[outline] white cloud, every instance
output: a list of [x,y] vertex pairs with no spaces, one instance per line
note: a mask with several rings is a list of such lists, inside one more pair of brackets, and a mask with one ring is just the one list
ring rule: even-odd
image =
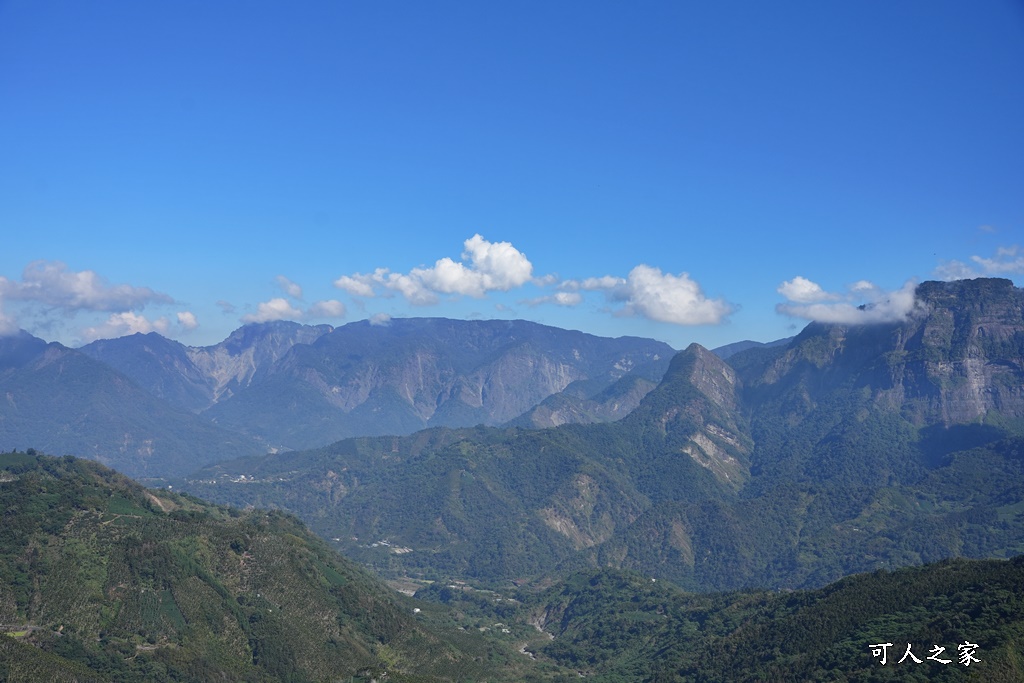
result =
[[337,300],[326,300],[317,302],[310,307],[307,312],[308,316],[319,318],[343,318],[346,312],[346,309],[343,303]]
[[182,311],[177,313],[177,319],[180,326],[186,331],[191,331],[197,329],[199,325],[197,318],[194,313],[187,311]]
[[262,302],[258,304],[256,313],[246,315],[241,318],[242,322],[249,323],[258,323],[282,320],[296,320],[303,317],[302,311],[292,306],[288,301],[283,298],[278,297],[266,302]]
[[571,292],[556,292],[551,298],[554,304],[565,306],[575,306],[582,302],[582,294]]
[[554,285],[559,282],[559,277],[554,274],[547,274],[542,276],[532,278],[531,283],[538,287],[546,287]]
[[378,269],[374,274],[370,275],[357,274],[353,276],[343,275],[334,281],[334,286],[345,291],[355,296],[371,298],[375,296],[374,284],[380,284],[375,278],[376,274],[383,274],[387,272],[386,269]]
[[294,299],[302,299],[303,293],[302,287],[292,281],[283,275],[278,275],[275,279],[276,282],[285,294]]
[[[862,324],[903,321],[916,309],[915,291],[917,282],[913,280],[908,281],[898,290],[887,292],[867,281],[861,280],[850,286],[846,294],[832,294],[822,291],[824,298],[817,301],[791,297],[789,302],[776,305],[777,312],[786,315],[824,323],[847,324]],[[807,293],[801,288],[786,288],[784,282],[777,290],[788,298],[787,291],[796,296]]]
[[[785,281],[776,290],[790,301],[802,303],[809,303],[837,299],[837,296],[827,293],[816,283],[802,276],[798,276],[789,281]],[[854,287],[869,285],[865,280],[857,283]]]
[[38,260],[31,263],[24,269],[20,283],[0,276],[0,293],[11,300],[35,302],[72,313],[82,310],[110,312],[123,312],[142,308],[151,303],[174,303],[172,298],[147,287],[135,287],[127,284],[111,285],[92,270],[70,271],[63,262]]
[[384,313],[379,313],[372,315],[369,319],[370,324],[376,326],[385,326],[390,324],[391,318],[390,314]]
[[532,306],[550,303],[561,306],[569,307],[578,305],[583,302],[583,297],[580,293],[572,291],[560,291],[551,295],[527,300],[520,302]]
[[[558,285],[562,295],[576,295],[571,299],[567,297],[564,305],[569,305],[569,300],[579,304],[579,291],[602,291],[609,301],[624,304],[615,315],[637,315],[656,321],[682,325],[720,324],[735,309],[723,299],[708,299],[698,284],[685,273],[677,275],[663,272],[658,268],[642,264],[633,268],[626,278],[612,276],[592,277],[581,280],[567,280]],[[551,299],[545,296],[544,301]]]
[[[446,257],[437,260],[433,266],[413,268],[408,274],[395,273],[386,268],[379,268],[369,274],[344,275],[335,280],[334,285],[355,296],[372,298],[381,289],[399,293],[414,305],[429,305],[439,302],[439,293],[479,298],[491,291],[508,291],[532,281],[532,265],[525,255],[508,242],[490,242],[477,234],[465,241],[461,261]],[[543,283],[549,278],[542,278]]]
[[646,265],[638,265],[629,273],[623,294],[627,297],[623,314],[638,314],[653,320],[683,325],[719,324],[733,311],[733,307],[721,299],[708,299],[703,293],[699,285],[685,273],[674,275]]
[[945,281],[983,277],[988,277],[1024,274],[1024,250],[1018,245],[1012,245],[1008,247],[998,247],[993,258],[986,258],[976,255],[970,256],[971,265],[958,260],[942,261],[934,272],[935,276]]
[[943,261],[937,266],[933,272],[933,276],[944,281],[948,281],[977,278],[981,275],[976,270],[960,260],[952,260],[950,261]]
[[601,277],[593,277],[585,279],[580,283],[580,288],[586,290],[614,290],[622,287],[627,284],[627,280],[617,277],[607,276]]
[[582,280],[565,280],[558,285],[560,290],[573,292],[582,290],[589,291],[604,291],[607,293],[620,289],[626,285],[627,280],[619,277],[607,276],[593,277]]
[[979,256],[972,256],[971,260],[979,266],[984,274],[988,275],[1011,274],[1024,274],[1024,252],[1017,244],[1009,247],[1001,247],[997,248],[995,257],[987,259]]
[[129,311],[111,314],[105,322],[97,326],[86,328],[81,334],[86,341],[93,341],[99,339],[110,339],[138,333],[147,334],[154,331],[166,336],[171,324],[165,316],[152,321],[139,314]]
[[275,297],[268,301],[259,303],[256,312],[242,317],[241,322],[246,323],[261,323],[281,320],[300,321],[312,318],[339,318],[345,316],[346,308],[342,302],[335,300],[324,300],[316,302],[305,311],[293,305],[281,297]]

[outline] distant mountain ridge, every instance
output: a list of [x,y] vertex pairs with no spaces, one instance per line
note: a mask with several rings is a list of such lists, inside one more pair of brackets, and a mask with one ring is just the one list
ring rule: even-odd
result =
[[335,328],[328,325],[310,326],[288,321],[249,324],[232,332],[224,341],[208,347],[189,347],[153,332],[93,342],[80,348],[81,352],[113,367],[155,395],[179,407],[199,412],[247,387],[296,344],[308,344]]
[[[284,322],[249,324],[232,333],[225,341],[210,347],[187,347],[152,333],[94,342],[80,351],[118,369],[143,387],[179,407],[197,412],[223,427],[254,437],[271,447],[295,448],[316,446],[353,435],[406,434],[430,426],[494,425],[513,420],[549,397],[573,385],[585,387],[584,400],[609,388],[614,382],[635,371],[653,383],[659,379],[675,350],[657,341],[626,337],[611,339],[520,321],[465,321],[423,318],[393,319],[385,325],[358,322],[336,328]],[[612,419],[623,416],[637,403],[626,401],[624,407],[612,408],[585,419]]]
[[23,333],[0,338],[0,384],[7,401],[0,401],[0,445],[90,456],[135,477],[182,476],[213,461],[274,450],[318,446],[352,435],[407,434],[428,426],[494,425],[514,421],[550,397],[593,407],[523,420],[536,423],[615,420],[628,413],[661,376],[675,351],[664,343],[636,338],[611,339],[520,321],[462,321],[427,319],[393,319],[386,325],[355,323],[337,328],[281,321],[246,325],[211,347],[188,347],[154,333],[97,341],[76,350]]
[[[404,438],[351,439],[314,451],[220,463],[190,478],[189,487],[205,497],[232,503],[282,506],[299,514],[319,533],[336,539],[345,552],[384,571],[437,573],[495,581],[535,575],[546,567],[614,566],[669,579],[693,590],[723,590],[756,586],[814,587],[848,574],[957,556],[1006,557],[1024,550],[1024,404],[1024,293],[1004,279],[920,284],[918,310],[906,321],[857,326],[812,324],[784,346],[758,345],[724,359],[695,344],[675,356],[661,381],[626,418],[603,424],[567,424],[542,430],[494,429],[432,430]],[[380,552],[364,541],[384,537],[413,551],[399,556]],[[245,485],[232,483],[245,473]]]
[[190,412],[172,406],[140,388],[125,376],[105,364],[58,343],[49,343],[23,332],[0,340],[0,447],[34,448],[61,453],[72,453],[98,460],[135,476],[163,476],[186,473],[199,466],[221,459],[259,453],[264,450],[251,438],[224,429]]

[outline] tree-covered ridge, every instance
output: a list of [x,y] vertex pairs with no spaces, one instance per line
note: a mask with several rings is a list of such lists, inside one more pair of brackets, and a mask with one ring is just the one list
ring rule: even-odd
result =
[[[1024,557],[1006,561],[948,560],[926,566],[856,575],[814,591],[693,594],[641,575],[610,570],[574,575],[539,594],[522,596],[522,614],[554,637],[549,643],[535,646],[535,653],[586,674],[589,681],[613,682],[656,681],[660,683],[834,681],[1024,681]],[[889,643],[884,666],[871,646]],[[976,644],[971,660],[963,660],[959,645]],[[940,655],[933,650],[935,646],[946,648]],[[919,662],[906,655],[908,647]]]
[[[954,283],[924,283],[919,289],[920,308],[905,322],[859,326],[811,324],[785,346],[752,348],[729,357],[728,364],[695,344],[675,357],[661,382],[630,415],[612,424],[563,426],[548,430],[482,429],[428,432],[401,439],[356,439],[311,452],[231,461],[197,474],[187,485],[214,500],[282,507],[294,511],[349,553],[381,570],[484,580],[523,578],[554,567],[609,566],[639,570],[696,590],[820,586],[850,573],[922,563],[953,556],[1004,557],[1024,551],[1024,494],[1020,435],[1024,433],[1024,356],[1014,340],[1024,339],[1024,295],[1007,280],[980,280]],[[413,551],[396,555],[380,539]]]
[[240,512],[164,491],[149,491],[95,462],[22,453],[0,454],[0,609],[0,680],[32,680],[56,670],[67,676],[88,669],[96,681],[320,681],[388,675],[390,680],[502,680],[519,677],[522,662],[469,636],[442,637],[394,593],[337,554],[288,514],[260,511]]

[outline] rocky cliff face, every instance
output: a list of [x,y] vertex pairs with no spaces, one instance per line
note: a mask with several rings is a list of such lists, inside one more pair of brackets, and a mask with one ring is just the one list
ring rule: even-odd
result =
[[84,354],[102,362],[124,374],[145,390],[179,408],[199,412],[249,386],[297,344],[308,344],[334,329],[328,325],[311,326],[285,321],[248,324],[236,330],[224,341],[209,347],[189,347],[155,333],[141,334],[93,342],[79,349]]
[[917,426],[935,423],[950,425],[981,421],[991,412],[1006,418],[1024,418],[1024,292],[1003,279],[981,279],[950,282],[924,282],[917,289],[918,308],[906,322],[857,326],[810,324],[767,369],[755,377],[747,377],[748,400],[753,403],[785,395],[788,408],[795,416],[810,411],[827,394],[854,389],[869,392],[877,407],[897,411]]
[[740,407],[739,391],[742,385],[735,371],[714,353],[697,344],[692,344],[674,358],[660,385],[643,399],[640,406],[624,421],[640,425],[657,425],[669,449],[687,456],[702,467],[712,472],[719,481],[734,489],[741,487],[749,477],[749,458],[753,446]]
[[[927,282],[918,287],[917,296],[928,313],[908,329],[906,343],[894,349],[897,358],[894,388],[903,392],[905,399],[905,411],[919,423],[940,421],[945,425],[982,420],[992,410],[1005,417],[1024,418],[1024,290],[1015,288],[1010,280],[988,279],[945,283]],[[925,380],[906,383],[900,375]]]
[[664,343],[634,338],[607,339],[522,321],[462,321],[439,319],[395,319],[385,326],[355,323],[341,327],[309,344],[297,344],[248,388],[210,408],[207,414],[222,423],[291,448],[307,447],[354,435],[403,434],[427,427],[506,423],[577,381],[597,380],[603,388],[635,369],[669,357],[675,352]]
[[285,321],[277,321],[272,323],[250,324],[236,330],[224,341],[213,346],[188,348],[187,354],[192,363],[208,380],[211,391],[211,405],[248,386],[295,345],[312,343],[325,334],[332,332],[334,328],[329,325],[306,325]]

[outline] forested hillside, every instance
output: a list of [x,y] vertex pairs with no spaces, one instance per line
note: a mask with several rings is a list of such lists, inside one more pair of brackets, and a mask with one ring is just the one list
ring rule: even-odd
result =
[[[1009,561],[945,561],[921,567],[856,575],[815,591],[691,594],[640,575],[609,570],[576,575],[539,594],[524,598],[530,619],[554,638],[537,647],[536,653],[587,674],[589,680],[612,682],[641,681],[710,683],[816,681],[978,681],[1010,683],[1024,679],[1024,561],[1019,557]],[[445,594],[451,606],[461,605],[462,597]]]
[[314,681],[383,678],[400,681],[524,680],[527,658],[455,629],[440,635],[428,610],[422,611],[331,550],[292,517],[278,512],[229,510],[166,491],[148,491],[115,472],[90,461],[9,452],[0,459],[0,680],[193,681]]
[[950,557],[1008,557],[1024,551],[1024,294],[1005,279],[920,284],[917,311],[904,322],[854,326],[812,324],[786,345],[753,347],[724,360],[695,344],[676,356],[661,382],[629,416],[612,423],[537,430],[511,429],[432,430],[408,437],[346,440],[320,450],[227,461],[191,476],[185,485],[206,498],[242,505],[275,506],[294,511],[345,552],[383,572],[434,578],[449,576],[491,582],[533,577],[553,569],[609,566],[640,571],[695,590],[729,590],[754,587],[816,588],[851,573],[923,563]]

